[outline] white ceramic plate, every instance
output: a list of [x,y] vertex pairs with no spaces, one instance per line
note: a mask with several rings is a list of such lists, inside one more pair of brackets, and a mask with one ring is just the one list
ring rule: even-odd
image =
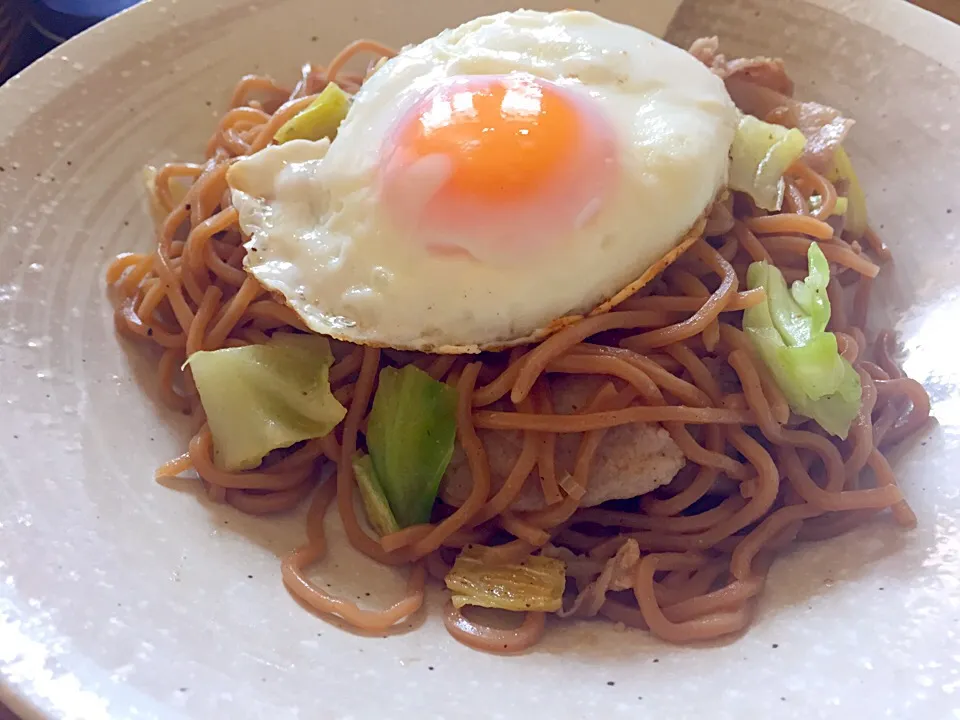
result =
[[[103,265],[117,252],[151,245],[151,227],[141,195],[142,164],[199,155],[237,77],[252,70],[293,78],[301,61],[327,59],[346,41],[364,34],[395,44],[416,40],[475,15],[507,8],[506,0],[359,0],[338,4],[305,0],[154,1],[139,6],[64,46],[0,90],[0,698],[26,717],[82,718],[563,718],[960,717],[960,488],[955,471],[960,461],[958,188],[960,184],[960,29],[899,1],[686,0],[668,36],[681,45],[702,34],[719,34],[728,53],[783,55],[798,83],[798,94],[839,106],[859,120],[851,141],[877,224],[898,256],[898,273],[881,285],[886,314],[902,333],[908,371],[930,389],[939,426],[905,451],[896,466],[921,525],[905,535],[883,520],[839,540],[809,546],[775,565],[756,625],[733,644],[697,649],[672,647],[598,622],[553,629],[543,644],[522,657],[500,658],[469,651],[448,637],[433,614],[422,626],[382,639],[359,638],[319,620],[296,605],[280,584],[278,556],[301,541],[302,518],[256,520],[197,500],[189,484],[166,490],[152,481],[153,466],[181,451],[187,428],[155,404],[149,378],[151,360],[116,338],[103,283]],[[665,25],[676,3],[629,0],[587,0],[585,7],[650,29]],[[320,570],[343,592],[396,582],[349,556],[338,555]]]

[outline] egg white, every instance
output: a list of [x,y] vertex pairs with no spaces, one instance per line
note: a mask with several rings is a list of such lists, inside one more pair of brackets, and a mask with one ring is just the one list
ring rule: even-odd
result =
[[[688,53],[640,30],[585,12],[517,12],[479,18],[401,51],[363,84],[333,143],[296,141],[268,148],[233,165],[228,176],[244,232],[250,236],[245,266],[266,287],[275,291],[317,332],[364,344],[429,351],[468,352],[505,346],[556,326],[557,318],[587,312],[618,293],[674,248],[700,218],[726,183],[728,155],[739,116],[721,81]],[[621,178],[616,190],[589,222],[552,242],[547,251],[512,262],[481,263],[470,258],[437,257],[389,221],[378,201],[377,172],[382,144],[405,113],[439,80],[458,75],[518,72],[531,73],[587,95],[604,113],[617,135]]]

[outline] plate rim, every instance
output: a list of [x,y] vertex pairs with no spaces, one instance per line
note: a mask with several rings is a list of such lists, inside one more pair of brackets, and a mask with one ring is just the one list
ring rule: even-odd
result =
[[[194,21],[227,12],[229,7],[241,4],[244,0],[228,0],[224,3],[184,2],[177,0],[143,0],[59,45],[10,79],[0,88],[0,143],[69,88],[71,83],[97,74],[103,65],[139,44]],[[960,26],[907,0],[804,0],[809,3],[849,17],[915,49],[921,40],[924,54],[960,76]],[[30,683],[14,682],[7,674],[0,674],[0,700],[24,720],[44,720],[49,717],[42,698],[26,691]],[[76,71],[70,82],[58,84],[49,81],[62,69],[59,56],[81,56],[86,67]],[[253,15],[265,13],[283,0],[262,0]],[[130,31],[138,28],[145,34]]]

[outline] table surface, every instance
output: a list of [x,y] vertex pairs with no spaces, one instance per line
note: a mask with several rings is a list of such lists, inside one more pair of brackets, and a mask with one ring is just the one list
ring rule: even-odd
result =
[[[916,5],[938,14],[952,21],[960,23],[960,0],[907,0]],[[18,720],[17,716],[0,703],[0,720]]]
[[917,5],[925,8],[955,22],[960,23],[960,0],[911,0]]

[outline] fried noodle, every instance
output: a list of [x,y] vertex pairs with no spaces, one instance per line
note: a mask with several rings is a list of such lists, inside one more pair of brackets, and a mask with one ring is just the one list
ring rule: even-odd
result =
[[[766,216],[747,203],[719,204],[706,233],[662,275],[656,292],[631,298],[614,310],[565,328],[535,347],[473,357],[414,355],[413,363],[459,390],[457,436],[472,474],[472,488],[458,508],[438,502],[434,522],[375,539],[355,513],[352,461],[381,366],[399,364],[378,349],[341,345],[329,376],[335,396],[349,408],[345,419],[331,436],[306,442],[250,471],[226,472],[213,463],[211,434],[185,359],[193,352],[265,342],[277,330],[307,331],[300,319],[243,270],[244,242],[225,176],[232,161],[269,145],[276,131],[332,80],[354,93],[364,79],[342,69],[356,53],[388,58],[393,51],[370,41],[357,41],[324,68],[308,66],[292,91],[258,75],[243,78],[208,144],[204,164],[171,163],[158,170],[152,191],[164,214],[152,252],[120,254],[106,270],[116,298],[116,326],[121,334],[158,350],[157,378],[163,403],[192,416],[198,429],[184,454],[159,468],[158,477],[196,472],[210,498],[255,515],[289,511],[313,493],[306,528],[307,542],[282,560],[282,577],[292,594],[319,613],[334,615],[362,631],[384,631],[419,611],[427,573],[443,576],[457,550],[473,542],[491,545],[499,560],[518,560],[537,550],[568,560],[568,585],[578,598],[569,615],[600,615],[680,644],[738,633],[749,624],[773,559],[792,545],[849,531],[884,509],[904,528],[916,524],[883,452],[925,424],[931,406],[922,385],[906,378],[891,357],[889,333],[868,344],[865,325],[870,286],[889,254],[876,235],[838,237],[827,220],[837,202],[838,188],[801,161],[787,172],[785,212]],[[817,241],[833,267],[831,329],[863,380],[862,408],[846,442],[829,437],[814,424],[791,416],[782,393],[751,351],[740,328],[740,311],[765,300],[762,291],[744,289],[748,263],[765,258],[779,265],[788,280],[805,275],[806,250]],[[607,429],[635,422],[660,422],[686,456],[687,464],[672,483],[637,500],[590,508],[579,507],[597,448]],[[308,578],[307,569],[325,555],[324,515],[334,505],[353,547],[381,563],[411,568],[406,597],[385,610],[368,610],[330,594]],[[544,614],[531,613],[512,631],[481,626],[450,606],[444,622],[452,634],[473,647],[511,653],[533,645],[544,632]],[[555,413],[551,378],[565,374],[590,375],[604,380],[586,408],[575,414]],[[522,433],[523,448],[505,483],[495,484],[479,430]],[[531,474],[545,499],[543,509],[520,512],[509,508]],[[580,440],[573,466],[565,467],[555,452],[558,433],[576,434]],[[335,479],[316,484],[325,463],[336,465]],[[856,298],[851,316],[841,308],[848,291]],[[823,201],[813,214],[806,198],[815,191]],[[190,188],[176,201],[170,188],[178,182]],[[719,382],[718,364],[724,367],[733,384]],[[635,556],[619,550],[635,542]]]

